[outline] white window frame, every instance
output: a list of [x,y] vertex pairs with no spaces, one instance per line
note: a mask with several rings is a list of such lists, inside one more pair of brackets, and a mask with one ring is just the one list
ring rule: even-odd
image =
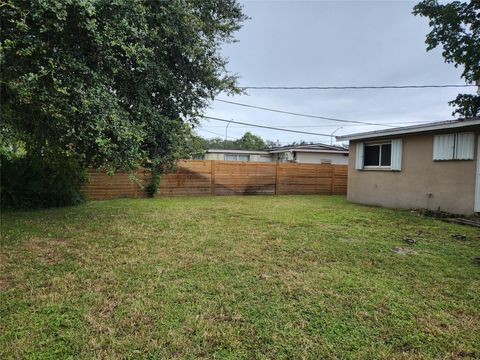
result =
[[[374,141],[362,143],[357,143],[356,150],[356,155],[355,166],[356,170],[398,171],[402,170],[402,152],[403,143],[402,139],[388,139],[390,140],[378,141]],[[369,146],[380,146],[379,153],[379,165],[365,165],[365,147]],[[381,153],[382,145],[386,144],[391,144],[391,150],[390,165],[381,165]]]
[[391,158],[390,161],[390,165],[380,165],[381,161],[382,153],[382,145],[388,145],[388,144],[392,146],[392,142],[390,139],[389,141],[375,142],[368,142],[364,144],[364,152],[366,148],[372,146],[379,146],[379,165],[364,165],[365,161],[365,153],[364,153],[363,160],[363,169],[368,170],[390,170],[391,168]]

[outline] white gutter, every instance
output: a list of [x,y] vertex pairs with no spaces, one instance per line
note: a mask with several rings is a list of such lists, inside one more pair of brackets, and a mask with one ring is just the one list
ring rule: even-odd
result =
[[431,131],[447,129],[459,128],[463,127],[480,125],[480,118],[472,118],[474,119],[456,120],[440,122],[437,122],[425,125],[417,125],[405,127],[400,127],[392,129],[353,134],[340,136],[336,137],[337,141],[350,140],[356,140],[374,138],[391,136],[414,133]]
[[262,155],[267,155],[271,154],[267,151],[243,150],[225,149],[210,149],[206,150],[206,153],[220,153],[239,154],[243,154]]
[[208,149],[205,153],[218,153],[241,154],[264,155],[296,151],[297,152],[325,153],[333,153],[348,154],[348,150],[332,150],[310,149],[289,149],[275,150],[259,151],[251,150],[253,151],[247,150],[223,149]]
[[275,153],[292,152],[294,151],[297,152],[301,152],[320,153],[334,153],[347,154],[350,152],[347,150],[334,150],[306,149],[289,149],[287,150],[276,150],[268,151],[273,154]]

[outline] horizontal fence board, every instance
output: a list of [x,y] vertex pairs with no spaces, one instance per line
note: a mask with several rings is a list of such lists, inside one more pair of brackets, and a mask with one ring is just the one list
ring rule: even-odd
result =
[[[179,162],[173,171],[160,177],[160,183],[156,196],[186,196],[209,195],[239,195],[262,194],[346,194],[348,167],[344,165],[317,164],[278,163],[246,162],[203,160],[188,160]],[[84,186],[83,190],[87,198],[101,200],[119,198],[143,198],[149,196],[147,189],[151,176],[148,170],[140,169],[135,173],[136,181],[132,181],[132,177],[124,173],[120,173],[110,176],[103,172],[88,170],[89,182]]]
[[286,185],[297,185],[301,187],[302,185],[315,184],[321,185],[324,184],[331,186],[332,182],[331,178],[295,178],[291,177],[293,178],[288,178],[280,179],[280,183],[279,186]]

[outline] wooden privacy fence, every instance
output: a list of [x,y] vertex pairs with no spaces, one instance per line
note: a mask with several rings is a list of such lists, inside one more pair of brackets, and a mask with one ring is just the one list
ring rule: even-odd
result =
[[[157,196],[195,195],[230,195],[265,194],[346,194],[347,180],[347,165],[283,163],[242,162],[232,161],[200,160],[179,161],[177,172],[162,175]],[[120,173],[110,176],[104,173],[89,171],[90,182],[84,187],[84,192],[89,199],[130,198],[147,197],[146,185],[149,183],[150,175],[147,171],[138,170],[137,177],[143,185],[131,180],[127,174]]]

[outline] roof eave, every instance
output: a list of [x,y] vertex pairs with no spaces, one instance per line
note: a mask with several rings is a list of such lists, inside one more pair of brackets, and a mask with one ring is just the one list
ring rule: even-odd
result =
[[272,154],[281,153],[293,151],[298,152],[321,153],[335,153],[348,154],[350,150],[344,149],[346,150],[333,150],[313,149],[284,149],[282,150],[273,150],[269,152]]
[[386,130],[381,130],[370,132],[361,133],[339,136],[335,137],[337,141],[366,139],[373,138],[386,137],[398,135],[426,132],[438,130],[459,128],[480,125],[480,118],[478,119],[460,121],[456,120],[447,122],[433,123],[429,125],[419,125],[408,127],[402,127]]
[[269,155],[269,151],[256,150],[252,150],[234,149],[208,149],[204,152],[209,153],[228,153],[245,154],[264,155]]

